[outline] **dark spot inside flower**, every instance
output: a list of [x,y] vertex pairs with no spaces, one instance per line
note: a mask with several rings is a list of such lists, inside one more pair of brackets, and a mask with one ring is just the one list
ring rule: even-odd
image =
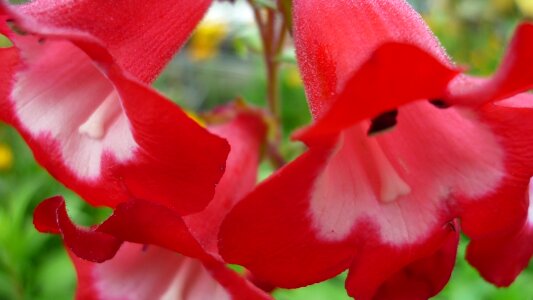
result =
[[40,37],[38,40],[39,45],[40,44],[44,44],[46,40],[44,37]]
[[453,221],[448,222],[445,226],[446,226],[446,227],[454,232],[457,232],[457,229]]
[[144,244],[142,247],[142,252],[144,252],[148,251],[149,245],[148,244]]
[[371,125],[367,133],[370,136],[375,135],[382,132],[392,128],[397,124],[397,120],[396,120],[398,113],[398,109],[397,111],[396,109],[391,111],[383,113],[375,118],[371,121]]
[[442,99],[433,99],[429,101],[431,104],[438,108],[443,109],[449,108],[451,106]]

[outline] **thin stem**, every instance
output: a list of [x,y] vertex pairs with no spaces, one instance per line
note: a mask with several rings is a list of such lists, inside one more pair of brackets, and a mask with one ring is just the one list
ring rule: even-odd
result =
[[282,140],[282,127],[279,91],[279,65],[278,57],[283,49],[284,42],[286,34],[286,27],[284,18],[283,17],[281,26],[277,26],[277,19],[278,15],[276,10],[271,9],[267,9],[265,19],[260,10],[253,0],[248,0],[253,10],[255,19],[258,26],[263,46],[263,59],[265,64],[267,79],[267,89],[266,93],[269,112],[273,116],[274,122],[272,140],[270,141],[267,149],[267,153],[273,165],[277,168],[283,166],[285,162],[279,150]]

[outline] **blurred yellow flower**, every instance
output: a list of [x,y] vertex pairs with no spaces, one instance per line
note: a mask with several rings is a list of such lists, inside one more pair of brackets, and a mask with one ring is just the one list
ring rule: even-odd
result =
[[6,170],[10,169],[13,163],[13,155],[12,151],[10,147],[4,144],[0,144],[0,171],[2,170]]
[[528,16],[529,17],[533,17],[533,0],[515,0],[518,6],[524,15]]
[[194,61],[200,61],[212,59],[218,54],[220,45],[224,38],[228,33],[228,26],[226,23],[210,21],[203,21],[198,27],[192,37],[189,49],[190,58]]

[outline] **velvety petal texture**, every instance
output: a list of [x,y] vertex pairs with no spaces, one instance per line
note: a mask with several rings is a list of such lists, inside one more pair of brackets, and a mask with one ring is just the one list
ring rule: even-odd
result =
[[165,299],[271,299],[268,295],[244,278],[228,268],[219,256],[216,242],[220,224],[227,213],[255,184],[261,146],[265,137],[266,130],[260,114],[247,108],[227,107],[216,112],[218,123],[208,127],[211,132],[227,139],[232,147],[229,157],[227,171],[218,186],[213,200],[207,208],[197,213],[186,216],[178,215],[176,211],[149,201],[132,199],[118,205],[115,209],[113,215],[100,225],[89,228],[78,227],[71,222],[66,213],[64,199],[57,197],[46,200],[37,207],[34,214],[34,224],[41,232],[60,233],[77,269],[79,281],[78,299],[151,299],[158,297]]
[[[108,3],[89,1],[36,1],[27,6],[13,7],[2,3],[0,31],[13,42],[14,47],[1,50],[7,60],[1,60],[2,76],[6,76],[0,95],[1,119],[13,125],[22,135],[31,147],[37,160],[55,177],[92,204],[114,207],[131,198],[147,200],[172,209],[181,215],[201,211],[212,198],[216,184],[223,174],[229,147],[224,140],[210,133],[188,117],[182,110],[160,95],[140,80],[147,82],[160,71],[175,49],[182,44],[192,28],[206,9],[209,1],[171,1],[149,4],[145,1],[125,1]],[[104,7],[108,7],[105,19],[95,23],[92,14],[97,14]],[[131,17],[130,11],[135,15],[143,15],[136,19]],[[174,17],[169,11],[181,11]],[[139,43],[150,46],[140,48]]]
[[212,0],[168,0],[153,2],[138,0],[120,0],[116,1],[94,0],[36,0],[24,5],[10,6],[3,4],[3,8],[14,22],[23,29],[39,27],[38,34],[44,38],[57,35],[66,36],[88,35],[100,41],[113,57],[119,66],[142,81],[149,82],[153,80],[176,52],[184,43],[210,6]]
[[[528,245],[521,247],[520,258],[509,257],[511,264],[486,265],[489,257],[504,256],[506,251],[488,247],[495,239],[523,243],[527,235],[528,185],[533,173],[532,147],[533,115],[531,94],[516,94],[529,89],[533,38],[529,32],[532,24],[526,23],[519,26],[503,63],[498,72],[489,80],[460,75],[418,14],[404,0],[361,1],[294,0],[295,32],[298,60],[303,76],[309,103],[315,122],[295,136],[309,145],[308,151],[270,177],[237,205],[222,225],[220,245],[221,255],[231,263],[242,264],[263,280],[281,287],[294,288],[321,281],[348,269],[347,291],[355,299],[427,299],[438,293],[448,280],[454,265],[459,233],[458,218],[472,242],[469,259],[492,282],[498,284],[502,277],[510,283],[524,267],[531,256]],[[472,85],[457,85],[458,80],[468,80]]]

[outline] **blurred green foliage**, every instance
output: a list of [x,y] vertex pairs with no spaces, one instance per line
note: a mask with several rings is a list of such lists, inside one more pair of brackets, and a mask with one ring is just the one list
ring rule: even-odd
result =
[[[73,193],[54,180],[36,164],[26,145],[13,130],[4,125],[0,125],[0,146],[11,152],[13,159],[10,164],[0,168],[0,299],[72,299],[76,282],[74,271],[58,237],[40,234],[35,231],[32,222],[32,210],[44,198],[59,194],[67,199],[69,212],[77,223],[87,225],[98,223],[109,214],[109,210],[91,208]],[[207,110],[237,97],[241,97],[258,106],[265,106],[265,73],[259,54],[257,32],[248,28],[239,28],[229,34],[216,57],[205,61],[193,62],[187,54],[187,49],[178,55],[155,84],[156,88],[186,108],[194,111]],[[513,0],[411,0],[441,40],[451,57],[461,65],[468,66],[472,74],[489,74],[496,68],[516,24],[524,16]],[[533,299],[533,267],[527,269],[509,289],[498,289],[483,281],[474,269],[464,261],[465,239],[461,245],[456,268],[450,282],[442,294],[434,299],[486,300],[514,300]],[[282,150],[287,157],[294,157],[303,150],[302,145],[288,142],[288,138],[293,130],[308,123],[310,119],[301,82],[299,81],[293,53],[289,52],[281,58],[284,62],[280,81],[283,104],[282,115],[285,142]],[[296,290],[278,290],[273,294],[279,299],[318,299],[348,299],[343,288],[345,274],[319,284]],[[266,162],[262,165],[260,177],[264,178],[272,171]],[[0,36],[0,47],[10,46],[8,41]]]

